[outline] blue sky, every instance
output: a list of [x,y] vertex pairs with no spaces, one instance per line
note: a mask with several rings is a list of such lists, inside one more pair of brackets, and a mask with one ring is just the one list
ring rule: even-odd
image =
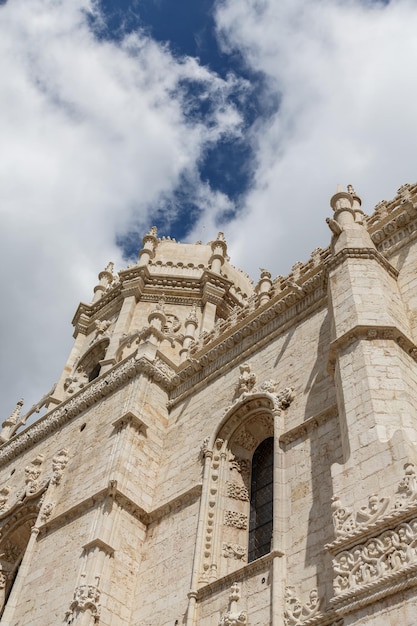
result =
[[[217,219],[219,228],[238,215],[252,181],[254,152],[253,146],[246,134],[256,122],[271,115],[278,106],[279,99],[277,94],[272,94],[263,73],[255,70],[247,63],[239,50],[224,50],[217,35],[215,15],[216,3],[212,0],[201,0],[194,2],[187,0],[146,0],[131,2],[124,0],[116,3],[112,0],[102,0],[99,5],[101,10],[99,19],[91,19],[98,37],[121,41],[127,34],[141,30],[154,40],[167,47],[174,56],[180,59],[187,56],[196,58],[200,64],[225,79],[232,73],[237,79],[236,88],[229,93],[228,98],[241,114],[241,131],[239,135],[225,136],[206,148],[197,163],[199,177],[213,189],[226,195],[232,202],[227,211]],[[191,182],[184,177],[171,196],[161,201],[154,211],[154,222],[160,230],[179,240],[186,237],[199,215],[199,204]],[[199,99],[200,94],[205,95],[205,89],[191,81],[188,85],[182,85],[190,105],[187,113],[191,120],[203,120],[212,105],[209,98]],[[136,252],[137,242],[130,231],[127,237],[120,236],[118,241],[127,256]],[[175,206],[178,212],[167,222],[165,208]]]
[[90,301],[98,272],[112,259],[118,269],[135,259],[145,231],[155,223],[161,233],[185,241],[209,241],[222,229],[225,233],[232,262],[258,280],[260,266],[276,275],[288,273],[295,262],[307,260],[313,248],[327,246],[331,238],[324,219],[330,215],[329,199],[338,184],[353,184],[368,214],[379,200],[393,198],[401,184],[416,181],[417,83],[413,79],[417,62],[417,3],[413,0],[374,1],[368,0],[180,0],[8,0],[0,5],[0,260],[3,271],[3,305],[0,310],[0,408],[4,420],[22,395],[27,409],[57,380],[72,343],[71,318],[80,300]]

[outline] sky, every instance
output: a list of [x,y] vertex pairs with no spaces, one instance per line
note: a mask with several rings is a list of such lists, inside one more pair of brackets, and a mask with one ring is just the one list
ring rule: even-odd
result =
[[324,219],[332,214],[328,201],[338,185],[353,184],[368,214],[379,200],[393,198],[401,184],[416,182],[417,111],[417,36],[417,2],[411,0],[51,0],[0,0],[0,260],[4,273],[0,314],[0,419],[6,419],[23,396],[26,411],[49,390],[60,375],[73,341],[71,319],[80,301],[90,302],[99,272],[112,260],[117,271],[136,259],[143,235],[155,223],[160,233],[184,242],[211,241],[220,229],[225,232],[231,261],[257,281],[260,267],[269,269],[274,276],[287,274],[296,261],[306,261],[315,247],[327,247],[331,236]]

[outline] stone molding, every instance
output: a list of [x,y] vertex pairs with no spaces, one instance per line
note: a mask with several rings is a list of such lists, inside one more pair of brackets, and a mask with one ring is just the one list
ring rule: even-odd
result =
[[329,273],[347,260],[353,258],[358,259],[375,260],[396,280],[399,274],[399,271],[391,265],[387,259],[375,248],[344,248],[326,261],[325,266],[328,273]]
[[274,558],[281,558],[285,555],[279,551],[271,551],[271,552],[248,564],[243,565],[242,567],[199,588],[196,592],[196,597],[197,601],[201,602],[214,595],[215,595],[228,588],[235,582],[242,582],[261,572],[266,572],[270,570]]
[[319,413],[310,417],[292,429],[285,432],[278,438],[281,444],[288,445],[297,440],[308,436],[311,431],[316,429],[321,425],[334,418],[337,417],[338,411],[337,405],[331,405],[331,406]]
[[[146,510],[118,489],[116,484],[113,496],[117,504],[145,526],[161,519],[173,511],[197,501],[201,494],[202,484],[198,484],[158,507],[150,511]],[[91,509],[101,504],[109,494],[109,487],[104,487],[87,498],[81,501],[69,510],[62,513],[51,520],[46,520],[43,532],[47,529],[56,529],[62,526]],[[103,541],[98,538],[95,542]],[[113,550],[109,545],[108,549]]]
[[391,530],[385,530],[381,533],[368,539],[365,543],[357,544],[352,548],[341,552],[333,559],[335,597],[330,600],[333,605],[342,605],[362,595],[366,604],[368,601],[365,597],[371,591],[385,589],[385,595],[391,593],[390,589],[393,583],[400,583],[405,579],[417,576],[417,518],[413,518],[409,523],[403,522]]
[[327,293],[323,283],[320,288],[300,300],[295,294],[289,294],[291,298],[291,304],[286,305],[281,298],[273,304],[269,303],[260,309],[251,314],[251,319],[238,323],[222,335],[215,337],[216,329],[202,337],[206,343],[200,350],[191,351],[189,358],[180,369],[172,381],[173,386],[170,400],[168,404],[170,408],[187,398],[190,392],[194,392],[221,374],[224,370],[240,363],[243,358],[248,358],[253,351],[257,349],[277,335],[285,331],[287,325],[292,325],[298,317],[306,314],[307,310],[311,312],[322,305]]
[[328,370],[330,374],[334,373],[337,357],[339,352],[350,346],[357,341],[362,340],[366,340],[370,341],[379,340],[393,341],[410,357],[417,362],[417,345],[400,330],[394,326],[359,325],[354,327],[331,343],[329,350]]

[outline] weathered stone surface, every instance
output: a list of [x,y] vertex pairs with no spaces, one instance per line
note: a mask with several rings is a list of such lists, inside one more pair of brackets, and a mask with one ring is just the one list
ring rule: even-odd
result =
[[[0,583],[1,623],[10,626],[53,626],[60,624],[118,626],[281,626],[414,625],[417,597],[417,321],[416,273],[417,186],[403,186],[395,200],[378,204],[374,216],[365,217],[353,187],[332,196],[331,245],[327,250],[316,249],[307,263],[296,263],[288,277],[273,278],[263,268],[257,286],[229,263],[223,233],[207,245],[191,245],[158,238],[155,228],[145,235],[138,263],[114,275],[112,264],[100,273],[91,304],[80,304],[74,318],[75,342],[57,385],[28,413],[20,400],[10,417],[5,416],[0,437]],[[258,445],[274,437],[272,498],[274,509],[270,552],[248,563],[248,534],[253,525],[252,458]],[[45,414],[25,429],[34,411],[46,407]]]

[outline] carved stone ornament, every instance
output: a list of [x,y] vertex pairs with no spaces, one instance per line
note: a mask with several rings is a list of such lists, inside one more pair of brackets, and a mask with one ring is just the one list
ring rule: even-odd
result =
[[240,598],[240,587],[238,583],[233,583],[230,593],[229,598],[229,603],[228,610],[222,617],[219,622],[219,626],[243,626],[247,625],[247,615],[245,611],[239,611],[238,606]]
[[[24,469],[24,485],[16,490],[15,494],[11,494],[11,488],[7,485],[0,490],[0,519],[4,519],[23,505],[29,500],[33,501],[37,500],[40,507],[45,497],[45,492],[49,485],[58,485],[61,479],[69,458],[67,450],[62,449],[52,458],[52,474],[46,477],[41,479],[41,474],[44,455],[39,455],[28,465]],[[50,516],[55,504],[50,502],[43,505],[40,512],[40,520],[44,524]]]
[[65,468],[68,462],[69,458],[68,451],[63,448],[57,455],[53,457],[52,462],[52,468],[53,472],[51,480],[51,484],[58,485],[60,482]]
[[98,587],[99,581],[99,577],[96,577],[96,585],[89,585],[83,583],[76,587],[73,599],[68,610],[65,615],[65,621],[68,625],[73,624],[80,613],[84,613],[88,610],[93,618],[95,623],[98,623],[100,615],[100,606],[99,602],[100,598],[100,591]]
[[399,524],[394,530],[388,530],[368,540],[364,544],[356,545],[352,548],[344,551],[337,555],[333,561],[333,565],[335,577],[334,582],[334,591],[336,596],[352,590],[367,586],[371,583],[379,582],[384,579],[391,580],[393,573],[398,572],[417,562],[417,517],[408,523]]
[[224,558],[230,558],[236,560],[241,560],[245,559],[246,555],[246,548],[238,544],[227,543],[223,543],[222,547],[223,553]]
[[55,504],[54,502],[48,502],[50,503],[45,503],[42,507],[40,511],[40,519],[41,523],[46,523],[50,517],[54,508]]
[[229,526],[239,529],[246,529],[248,524],[247,515],[236,511],[225,511],[224,518],[224,525]]
[[242,394],[251,392],[255,386],[256,382],[256,376],[251,370],[251,366],[249,363],[245,363],[239,367],[240,373],[235,393],[235,397],[240,397]]
[[305,622],[316,615],[319,611],[321,602],[319,598],[317,589],[312,589],[309,594],[309,600],[303,604],[298,598],[295,593],[295,588],[291,586],[287,586],[285,589],[285,603],[284,618],[285,626],[297,626]]
[[227,486],[227,496],[234,499],[244,501],[249,501],[249,493],[247,487],[244,485],[239,484],[235,482],[228,481]]
[[25,486],[16,493],[17,501],[23,501],[26,497],[31,496],[38,492],[40,489],[39,477],[41,473],[41,465],[43,461],[43,455],[38,455],[29,465],[25,467],[24,471],[25,475]]
[[398,486],[390,508],[391,498],[379,498],[376,494],[371,494],[368,499],[368,505],[363,507],[355,513],[343,506],[338,496],[332,497],[332,513],[335,535],[338,540],[360,532],[381,519],[392,518],[395,522],[395,517],[402,513],[404,509],[417,505],[417,467],[412,463],[406,463],[404,466],[404,475]]
[[333,516],[336,538],[332,543],[325,546],[334,556],[333,560],[335,597],[330,600],[330,604],[354,607],[363,606],[398,590],[416,584],[417,568],[417,517],[416,466],[412,463],[406,463],[404,467],[405,474],[401,480],[392,499],[371,495],[367,506],[361,508],[355,515],[342,507],[339,499],[335,497]]

